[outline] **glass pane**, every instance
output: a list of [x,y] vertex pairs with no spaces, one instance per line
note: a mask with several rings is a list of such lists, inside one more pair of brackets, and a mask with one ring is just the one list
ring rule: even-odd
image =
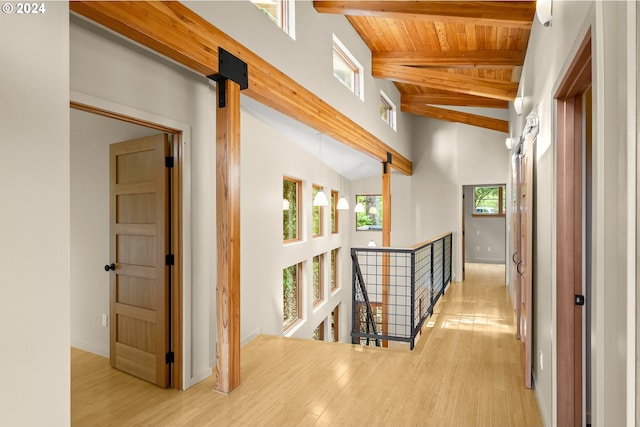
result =
[[280,5],[280,1],[256,1],[252,0],[253,3],[267,16],[277,25],[282,28],[280,20],[280,15],[279,11]]
[[[318,236],[322,234],[322,223],[321,219],[322,213],[322,207],[317,206],[313,206],[312,213],[313,217],[312,220],[312,227],[313,237]],[[312,192],[312,201],[314,200],[316,195],[322,188],[314,185]]]
[[297,195],[298,191],[298,182],[285,179],[283,181],[283,241],[298,240],[298,199]]
[[284,269],[283,270],[283,304],[284,308],[283,313],[283,323],[285,329],[298,319],[298,265],[293,265]]
[[499,198],[500,200],[500,191],[498,186],[482,186],[474,188],[474,214],[485,215],[496,215],[500,213]]
[[322,300],[323,299],[322,284],[322,266],[323,256],[319,255],[313,258],[313,298],[314,304]]
[[356,195],[356,202],[362,204],[364,208],[364,212],[358,212],[356,215],[356,229],[359,231],[381,231],[383,222],[383,212],[382,195]]
[[338,249],[335,249],[331,251],[331,289],[333,289],[337,288],[337,259]]
[[351,66],[345,62],[342,56],[334,50],[333,55],[333,72],[334,76],[344,84],[350,91],[355,93],[355,73]]

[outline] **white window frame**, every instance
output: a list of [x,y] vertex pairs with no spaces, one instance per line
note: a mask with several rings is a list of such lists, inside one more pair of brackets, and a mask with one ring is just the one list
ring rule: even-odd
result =
[[[270,13],[268,13],[270,20],[280,28],[295,41],[295,0],[272,0],[277,3],[277,17],[273,17]],[[257,4],[261,3],[265,3],[265,1],[251,0],[252,3],[263,13],[263,9]]]
[[[353,93],[363,101],[364,101],[364,68],[337,37],[334,33],[333,35],[333,52],[339,53],[338,56],[341,57],[345,64],[354,71],[354,76]],[[336,77],[337,80],[342,84],[349,89],[341,80]]]
[[396,113],[397,109],[396,106],[390,99],[383,90],[380,90],[380,108],[386,107],[388,114],[388,120],[385,120],[381,115],[381,119],[384,121],[395,131],[397,130],[396,125]]

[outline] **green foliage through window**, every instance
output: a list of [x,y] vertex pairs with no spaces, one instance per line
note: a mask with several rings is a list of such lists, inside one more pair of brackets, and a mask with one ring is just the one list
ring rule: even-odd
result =
[[383,204],[381,195],[356,195],[356,203],[361,203],[364,207],[364,212],[358,212],[356,215],[356,230],[361,231],[372,230],[381,231],[383,222]]
[[506,211],[506,185],[499,185],[497,186],[478,186],[474,187],[474,215],[484,215],[489,216],[504,215]]
[[300,264],[296,264],[283,269],[283,329],[285,330],[291,326],[299,317],[299,280]]
[[289,241],[298,240],[298,198],[300,183],[300,181],[285,177],[283,180],[283,241]]

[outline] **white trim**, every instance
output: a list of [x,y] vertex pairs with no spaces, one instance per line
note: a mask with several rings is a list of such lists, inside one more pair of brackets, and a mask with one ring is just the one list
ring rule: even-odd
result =
[[[341,53],[349,59],[352,63],[358,70],[358,75],[355,84],[358,87],[353,89],[359,91],[353,93],[364,102],[364,68],[361,64],[349,50],[345,46],[338,38],[334,32],[333,37],[333,42],[332,49],[337,46]],[[333,73],[333,66],[332,68],[332,75]]]
[[[196,377],[191,377],[191,353],[192,349],[191,336],[191,264],[192,260],[191,251],[191,154],[190,150],[191,134],[191,126],[187,123],[156,115],[152,113],[140,110],[82,93],[74,90],[70,90],[70,101],[79,103],[111,112],[142,120],[178,130],[182,133],[181,141],[182,147],[181,165],[182,171],[182,251],[183,273],[182,277],[183,285],[183,314],[182,318],[183,358],[182,370],[183,390],[206,378],[203,373]],[[209,371],[207,376],[212,374]]]
[[107,348],[101,347],[86,343],[87,342],[76,340],[71,340],[70,345],[75,348],[82,350],[108,358],[109,356],[109,349]]

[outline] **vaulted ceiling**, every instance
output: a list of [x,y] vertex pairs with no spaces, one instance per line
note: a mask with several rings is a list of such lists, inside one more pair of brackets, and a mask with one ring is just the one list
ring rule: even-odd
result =
[[535,1],[348,1],[313,1],[314,7],[318,12],[344,15],[372,51],[371,71],[374,77],[393,81],[401,94],[401,111],[437,119],[459,122],[508,133],[508,121],[459,110],[454,107],[479,107],[505,109],[516,96],[521,67],[524,60],[535,11]]

